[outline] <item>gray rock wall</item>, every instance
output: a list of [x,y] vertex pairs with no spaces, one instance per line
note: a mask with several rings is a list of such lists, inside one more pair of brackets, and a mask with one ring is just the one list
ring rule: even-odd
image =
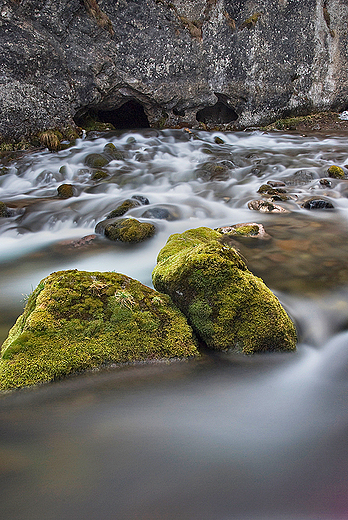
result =
[[[91,112],[107,119],[108,114],[117,119],[118,115],[112,112],[131,100],[136,101],[143,109],[150,126],[198,126],[204,123],[209,127],[242,128],[268,123],[280,117],[306,114],[314,111],[346,109],[348,104],[348,36],[347,31],[348,5],[345,0],[173,0],[98,0],[100,11],[93,9],[94,0],[0,0],[0,135],[2,139],[18,139],[44,129],[69,125],[82,120],[84,114]],[[127,106],[130,118],[135,107],[134,103]]]

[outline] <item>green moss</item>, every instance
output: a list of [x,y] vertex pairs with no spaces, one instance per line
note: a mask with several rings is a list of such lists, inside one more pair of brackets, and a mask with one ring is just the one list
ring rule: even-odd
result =
[[245,226],[240,226],[235,228],[232,232],[232,234],[244,236],[253,236],[258,235],[259,231],[259,226],[257,225],[243,225]]
[[198,354],[192,331],[181,312],[174,306],[169,296],[161,294],[124,275],[116,273],[82,272],[74,270],[54,273],[42,280],[29,299],[23,314],[19,317],[3,345],[0,363],[0,388],[4,390],[35,384],[60,378],[72,373],[101,366],[106,363],[122,363],[142,360],[194,356]]
[[138,220],[131,218],[124,219],[120,219],[109,224],[105,223],[104,232],[105,236],[111,240],[129,243],[138,243],[154,236],[156,229],[153,224],[146,222],[139,222]]
[[0,203],[0,218],[8,217],[9,215],[9,213],[6,205],[1,200]]
[[250,272],[236,249],[224,244],[220,233],[207,228],[199,228],[180,234],[172,235],[158,256],[157,264],[153,272],[153,282],[156,289],[171,295],[172,299],[188,318],[194,329],[208,347],[220,350],[236,350],[248,354],[269,350],[294,350],[296,345],[296,332],[292,322],[275,296],[262,281]]
[[123,215],[131,209],[135,208],[141,205],[137,200],[133,199],[127,199],[108,215],[107,218],[109,219],[121,216]]
[[330,178],[343,179],[345,178],[345,174],[343,169],[342,168],[335,165],[332,165],[332,166],[328,168],[327,173]]
[[261,13],[260,12],[256,12],[242,23],[239,27],[240,30],[242,30],[246,28],[249,29],[253,28],[255,26],[261,15]]

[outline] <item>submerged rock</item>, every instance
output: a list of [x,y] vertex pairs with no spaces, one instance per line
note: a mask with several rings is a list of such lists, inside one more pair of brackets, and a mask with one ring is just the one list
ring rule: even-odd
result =
[[286,184],[290,186],[301,186],[305,185],[309,183],[314,179],[316,178],[316,174],[309,170],[307,170],[302,169],[297,171],[292,175],[291,176],[286,178]]
[[187,317],[193,328],[209,348],[220,350],[231,350],[248,354],[265,351],[292,350],[296,349],[296,334],[294,325],[276,297],[266,286],[261,279],[256,277],[249,271],[237,250],[224,244],[220,233],[208,228],[199,228],[172,235],[158,255],[157,264],[153,272],[153,284],[156,289],[168,294]]
[[116,148],[114,144],[113,143],[109,143],[105,145],[103,152],[103,156],[111,160],[123,160],[124,156],[122,152]]
[[109,219],[117,217],[122,216],[131,209],[132,209],[141,205],[140,202],[134,199],[127,199],[113,210],[110,214],[107,215],[107,219]]
[[145,222],[141,222],[133,218],[121,218],[119,219],[107,219],[98,223],[95,229],[96,233],[101,233],[111,240],[129,243],[139,243],[155,235],[156,227],[151,223]]
[[108,164],[111,160],[111,158],[99,153],[93,153],[86,156],[84,161],[86,166],[88,166],[95,169],[99,169],[102,168]]
[[114,273],[87,272],[72,270],[53,273],[41,281],[30,297],[23,313],[18,319],[3,345],[0,361],[0,386],[2,390],[16,388],[55,380],[70,374],[112,363],[121,363],[153,359],[190,357],[198,354],[192,330],[181,313],[173,304],[169,296],[161,294],[122,274]]

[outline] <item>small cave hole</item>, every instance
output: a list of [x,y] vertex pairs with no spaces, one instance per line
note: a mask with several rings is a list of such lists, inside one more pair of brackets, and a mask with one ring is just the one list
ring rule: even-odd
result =
[[173,109],[173,113],[175,116],[179,116],[184,117],[185,115],[185,110],[183,109],[179,109],[175,107]]
[[98,107],[84,108],[77,112],[74,118],[76,124],[83,127],[93,124],[93,122],[106,123],[110,123],[117,129],[125,129],[148,128],[150,127],[148,119],[141,104],[134,100],[129,100],[121,106],[115,109],[98,109]]
[[141,104],[134,100],[129,100],[117,109],[109,110],[97,110],[97,119],[102,122],[106,123],[110,123],[117,129],[125,129],[146,128],[150,127],[148,119]]
[[201,110],[197,112],[196,117],[197,121],[207,124],[224,124],[232,122],[238,120],[238,116],[237,112],[220,101],[218,101],[215,105],[206,107]]

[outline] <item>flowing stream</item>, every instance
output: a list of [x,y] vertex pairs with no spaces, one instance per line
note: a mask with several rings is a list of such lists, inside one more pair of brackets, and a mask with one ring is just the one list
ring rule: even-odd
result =
[[[248,265],[275,292],[296,323],[299,339],[297,353],[248,357],[229,354],[216,354],[188,362],[145,363],[88,373],[50,384],[0,397],[0,475],[1,518],[21,520],[105,519],[130,520],[340,520],[348,518],[348,185],[348,181],[328,178],[327,169],[333,165],[348,165],[348,138],[340,136],[307,136],[260,133],[214,133],[179,130],[158,131],[149,129],[136,132],[101,134],[78,140],[74,147],[55,153],[47,151],[24,155],[0,169],[0,199],[9,209],[9,216],[0,220],[0,341],[4,340],[30,293],[42,278],[56,270],[120,271],[151,287],[151,274],[158,253],[170,234],[201,226],[216,227],[247,222],[262,223],[268,235],[266,239],[239,237],[235,240]],[[95,226],[123,201],[136,195],[149,202],[131,209],[126,215],[156,224],[157,232],[154,238],[133,246],[110,241],[95,234]],[[266,214],[248,208],[249,201],[267,199],[257,191],[266,183],[281,183],[288,200],[274,201],[288,212]],[[109,142],[122,154],[102,168],[105,177],[98,180],[86,156],[101,153]],[[314,197],[332,205],[331,209],[307,209],[302,205]],[[74,186],[74,197],[59,199],[57,189],[63,182]]]

